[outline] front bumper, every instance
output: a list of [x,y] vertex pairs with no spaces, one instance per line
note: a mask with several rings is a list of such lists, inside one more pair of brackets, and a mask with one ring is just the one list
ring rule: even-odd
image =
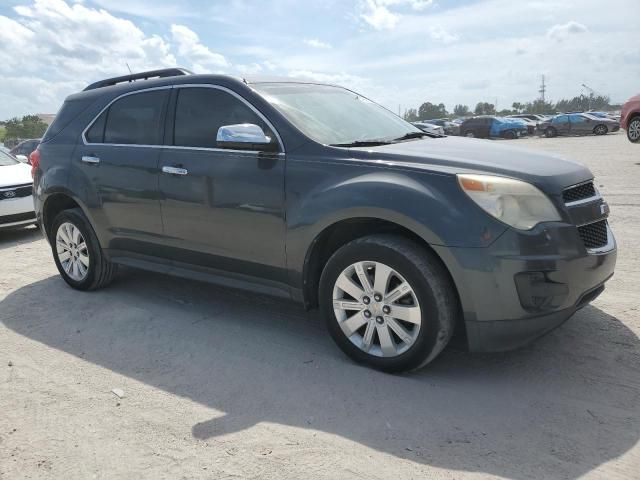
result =
[[595,253],[585,248],[574,225],[562,223],[540,224],[530,232],[521,232],[509,229],[488,248],[456,248],[434,247],[449,269],[457,288],[462,308],[468,345],[470,351],[503,351],[520,347],[560,325],[601,293],[607,280],[613,275],[617,256],[616,242],[610,230],[608,248]]
[[33,197],[30,195],[16,198],[4,198],[0,200],[0,228],[8,228],[35,223],[36,219],[34,209]]

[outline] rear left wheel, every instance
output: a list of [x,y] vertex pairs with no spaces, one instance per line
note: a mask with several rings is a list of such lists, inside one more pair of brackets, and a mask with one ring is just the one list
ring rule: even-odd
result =
[[96,236],[92,228],[81,209],[77,208],[63,211],[56,216],[49,232],[50,241],[55,262],[59,272],[67,284],[78,290],[91,290],[101,288],[111,282],[116,273],[117,266],[106,259],[102,251]]
[[320,308],[330,334],[341,349],[354,360],[384,371],[393,372],[412,370],[427,364],[437,356],[449,341],[453,332],[457,310],[457,302],[453,286],[447,272],[434,255],[408,239],[391,235],[375,235],[355,240],[341,247],[329,260],[322,274],[320,284]]

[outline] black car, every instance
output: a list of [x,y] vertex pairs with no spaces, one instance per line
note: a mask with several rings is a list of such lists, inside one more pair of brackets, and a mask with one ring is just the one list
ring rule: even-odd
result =
[[9,153],[25,164],[29,156],[37,147],[41,140],[42,139],[30,139],[19,142],[15,147],[11,149]]
[[522,122],[502,118],[493,116],[479,116],[472,117],[464,121],[460,126],[460,135],[473,138],[500,138],[515,139],[528,133],[527,126]]
[[49,242],[59,274],[73,289],[92,290],[108,285],[120,264],[291,298],[310,308],[319,307],[334,341],[353,359],[386,371],[414,370],[435,358],[457,331],[473,352],[517,348],[557,326],[598,295],[615,269],[616,244],[607,221],[608,207],[595,188],[591,172],[581,165],[543,154],[465,138],[434,136],[423,132],[363,96],[343,88],[288,79],[241,79],[220,75],[193,75],[183,70],[169,69],[99,81],[67,99],[32,157],[36,216]]

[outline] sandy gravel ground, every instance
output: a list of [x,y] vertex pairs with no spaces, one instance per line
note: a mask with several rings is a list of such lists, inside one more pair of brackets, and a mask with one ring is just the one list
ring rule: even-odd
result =
[[[513,144],[562,153],[589,165],[612,208],[611,221],[620,245],[617,273],[602,296],[559,329],[525,349],[507,354],[475,355],[449,349],[429,368],[414,374],[393,377],[354,365],[332,344],[317,317],[287,303],[203,284],[131,270],[123,273],[110,289],[89,293],[74,292],[58,277],[47,245],[35,229],[0,233],[0,478],[118,479],[203,478],[318,479],[491,478],[536,479],[640,479],[640,314],[638,308],[640,297],[640,147],[628,143],[622,133],[603,137],[515,140]],[[111,389],[122,389],[124,398],[118,398]]]

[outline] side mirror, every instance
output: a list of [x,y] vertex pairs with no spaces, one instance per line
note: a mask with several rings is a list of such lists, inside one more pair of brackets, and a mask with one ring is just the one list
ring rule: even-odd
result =
[[19,161],[23,163],[28,163],[28,157],[24,155],[20,154],[16,155],[15,154],[15,158]]
[[244,124],[227,125],[219,128],[216,139],[217,147],[220,148],[263,151],[276,151],[278,148],[278,144],[272,141],[271,137],[267,137],[260,126],[253,124],[246,123]]

